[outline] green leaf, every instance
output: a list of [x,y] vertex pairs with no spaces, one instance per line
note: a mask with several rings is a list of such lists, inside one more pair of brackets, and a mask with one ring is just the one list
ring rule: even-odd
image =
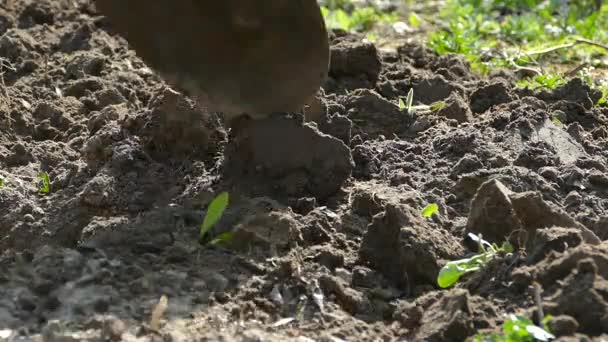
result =
[[508,241],[506,241],[502,244],[501,249],[504,253],[513,253],[514,249],[513,245]]
[[556,117],[558,116],[554,116],[552,117],[552,121],[555,125],[559,126],[561,126],[564,124]]
[[50,192],[50,178],[47,172],[43,172],[39,173],[38,178],[40,182],[39,187],[39,191],[46,194]]
[[406,107],[405,103],[401,97],[399,99],[398,105],[400,110],[403,111],[407,108]]
[[430,110],[434,112],[439,110],[445,107],[446,106],[446,102],[444,101],[437,101],[439,102],[435,102],[430,105]]
[[451,286],[459,280],[462,275],[466,273],[466,269],[462,267],[456,262],[448,262],[439,272],[437,280],[437,284],[442,288],[446,288]]
[[422,215],[425,217],[429,218],[438,213],[439,209],[439,207],[437,204],[433,203],[429,204],[422,210]]
[[200,233],[200,239],[202,240],[211,228],[218,222],[229,203],[229,195],[227,192],[223,192],[216,197],[209,205],[203,222],[201,226]]
[[4,177],[0,176],[0,189],[4,187],[5,185],[5,181]]
[[408,113],[411,113],[413,101],[414,92],[413,88],[410,88],[406,100],[406,108]]
[[233,239],[234,235],[232,232],[226,232],[219,235],[210,242],[209,243],[209,244],[214,245],[218,245],[220,246],[230,242]]
[[419,28],[421,24],[421,20],[419,16],[414,12],[411,12],[408,18],[409,22],[412,27]]

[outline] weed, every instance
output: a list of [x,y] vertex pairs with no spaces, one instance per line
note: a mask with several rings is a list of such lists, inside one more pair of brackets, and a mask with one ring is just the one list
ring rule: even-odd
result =
[[446,288],[451,286],[459,280],[464,274],[477,271],[484,267],[499,254],[513,253],[513,247],[507,240],[500,246],[495,244],[491,244],[475,234],[469,233],[469,237],[470,237],[479,244],[479,253],[472,257],[448,262],[439,272],[437,280],[438,285],[442,288]]
[[[566,2],[562,1],[522,0],[501,1],[497,0],[448,0],[440,14],[440,20],[446,23],[443,28],[430,34],[428,42],[430,47],[440,54],[451,53],[459,53],[465,55],[475,69],[482,72],[488,72],[497,67],[505,67],[536,62],[533,57],[558,56],[557,62],[571,62],[578,59],[593,60],[592,56],[599,49],[605,49],[605,45],[596,43],[608,41],[608,3],[589,0]],[[586,47],[579,49],[566,48],[584,42]]]
[[[209,205],[205,216],[200,228],[199,241],[203,242],[209,231],[219,220],[222,216],[229,203],[229,195],[227,192],[223,192],[214,198]],[[221,235],[213,241],[217,240]]]
[[429,218],[438,213],[439,209],[439,207],[437,204],[433,203],[429,204],[422,210],[422,215],[427,218]]
[[522,80],[517,83],[517,86],[521,88],[537,89],[541,88],[552,89],[565,85],[567,81],[561,76],[556,74],[542,74],[534,77]]
[[557,126],[563,126],[563,123],[561,121],[557,116],[552,116],[552,122]]
[[523,316],[515,315],[512,314],[503,325],[503,334],[492,334],[488,336],[477,335],[475,338],[475,342],[522,342],[545,341],[549,341],[555,338],[549,331],[546,323],[552,318],[548,315],[543,321],[544,329],[535,325],[531,320]]
[[46,194],[50,193],[51,190],[50,185],[50,178],[47,172],[40,172],[37,179],[38,187],[40,193]]
[[418,112],[434,112],[439,110],[446,106],[446,101],[439,101],[432,103],[429,105],[419,105],[413,106],[413,100],[414,92],[412,87],[408,92],[405,100],[399,96],[398,103],[399,109],[403,112],[408,114],[412,114]]
[[396,21],[398,17],[393,13],[385,13],[380,11],[373,7],[366,7],[356,8],[351,11],[348,11],[338,7],[321,7],[322,13],[329,28],[337,28],[349,31],[364,32],[369,31],[378,23],[392,23]]

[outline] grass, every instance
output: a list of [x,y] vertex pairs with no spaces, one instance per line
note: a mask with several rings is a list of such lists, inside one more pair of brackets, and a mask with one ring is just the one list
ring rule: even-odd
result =
[[532,71],[535,75],[517,82],[518,87],[554,89],[566,83],[569,77],[582,77],[592,87],[601,90],[604,95],[597,104],[608,107],[608,80],[601,70],[608,68],[608,2],[592,0],[569,1],[551,0],[447,0],[439,13],[407,13],[407,18],[401,18],[398,12],[383,12],[371,6],[357,7],[348,0],[325,0],[322,10],[329,27],[367,33],[369,38],[373,38],[373,28],[380,23],[393,23],[399,20],[407,21],[412,27],[419,27],[422,21],[429,23],[436,28],[428,33],[427,45],[440,54],[454,53],[463,55],[471,64],[473,69],[484,75],[501,68]]
[[466,56],[478,71],[487,72],[497,67],[536,65],[546,58],[553,63],[561,63],[586,62],[592,65],[597,62],[594,58],[602,48],[597,46],[585,46],[580,49],[554,48],[574,41],[580,38],[603,43],[608,42],[608,4],[597,5],[595,1],[574,1],[570,2],[535,0],[513,0],[509,1],[487,0],[448,0],[440,15],[440,21],[447,23],[444,27],[431,34],[429,38],[429,46],[439,53],[457,53]]
[[384,23],[393,23],[397,21],[399,17],[397,13],[389,12],[384,12],[374,7],[370,6],[356,7],[348,0],[327,0],[321,8],[322,13],[328,28],[335,29],[341,29],[354,32],[367,33],[367,38],[373,40],[375,35],[371,31],[377,24]]

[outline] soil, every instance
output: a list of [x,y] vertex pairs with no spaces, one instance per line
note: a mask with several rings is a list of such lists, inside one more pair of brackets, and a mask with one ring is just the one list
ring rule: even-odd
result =
[[[203,114],[191,100],[168,88],[109,27],[85,0],[17,0],[0,3],[0,55],[3,59],[0,101],[0,174],[4,180],[0,194],[0,339],[51,341],[178,341],[201,340],[244,341],[463,341],[480,332],[498,332],[508,313],[522,314],[537,320],[539,294],[544,314],[552,314],[551,328],[561,341],[608,340],[608,109],[595,106],[599,95],[577,78],[555,91],[517,90],[509,73],[480,78],[459,56],[438,56],[420,44],[406,43],[393,52],[381,51],[358,36],[333,30],[331,73],[317,104],[310,112],[315,122],[276,117],[252,123],[243,134],[227,134],[220,116]],[[435,284],[438,271],[447,262],[476,253],[469,231],[499,244],[507,238],[518,248],[513,254],[501,255],[481,271],[467,275],[453,288],[441,289]],[[233,237],[223,245],[200,245],[197,233],[209,203],[219,191],[229,191],[230,205],[212,234],[230,231]],[[407,113],[399,109],[397,98],[413,88],[415,105],[446,101],[439,111]],[[50,193],[39,192],[38,172],[49,172]],[[439,204],[439,212],[429,219],[420,214],[427,203]]]

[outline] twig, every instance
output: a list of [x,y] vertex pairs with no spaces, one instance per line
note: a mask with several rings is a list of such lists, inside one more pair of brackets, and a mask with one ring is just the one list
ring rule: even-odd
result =
[[541,291],[542,291],[540,284],[535,282],[533,285],[534,289],[534,293],[536,305],[537,305],[537,314],[538,324],[542,326],[544,319],[544,313],[542,303]]
[[523,53],[530,56],[535,55],[539,55],[548,53],[562,49],[567,48],[571,48],[579,44],[585,44],[590,45],[601,48],[608,51],[608,45],[593,41],[583,38],[576,38],[573,42],[554,46],[544,49],[525,52]]
[[564,73],[564,76],[568,77],[576,75],[577,73],[585,68],[590,64],[587,63],[583,63],[579,65],[568,71]]

